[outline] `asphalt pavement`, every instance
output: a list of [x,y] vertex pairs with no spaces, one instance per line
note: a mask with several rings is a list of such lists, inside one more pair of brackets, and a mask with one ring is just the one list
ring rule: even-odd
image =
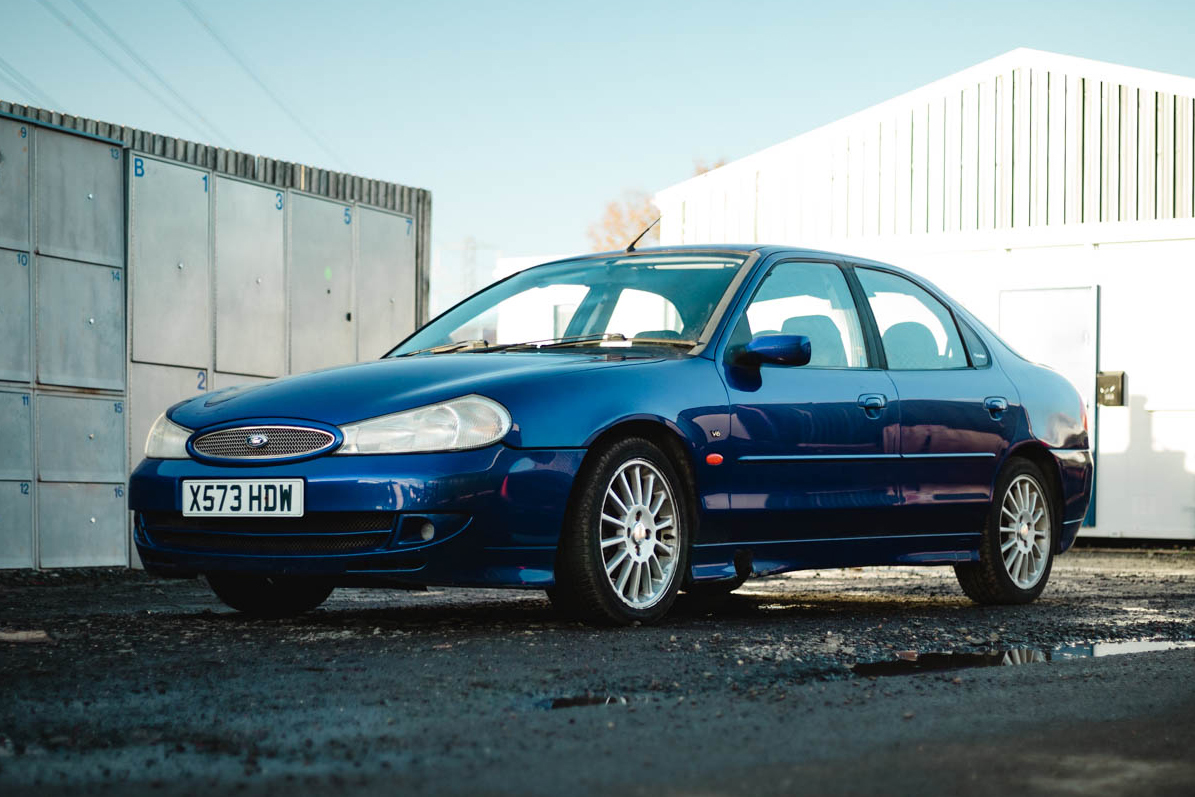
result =
[[341,589],[316,613],[284,621],[249,621],[222,607],[200,581],[163,581],[126,571],[0,572],[0,794],[416,794],[621,795],[916,794],[1193,794],[1195,786],[1195,647],[1180,646],[1195,639],[1195,551],[1078,550],[1059,558],[1046,594],[1031,606],[982,608],[968,603],[945,568],[878,568],[814,571],[752,581],[723,603],[682,600],[664,625],[613,630],[589,628],[556,616],[541,592],[436,589],[424,592]]

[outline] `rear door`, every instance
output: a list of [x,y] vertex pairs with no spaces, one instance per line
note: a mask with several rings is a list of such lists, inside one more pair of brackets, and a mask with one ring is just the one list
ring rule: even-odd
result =
[[897,475],[901,493],[901,508],[897,516],[897,531],[930,534],[972,532],[982,529],[999,461],[1013,439],[1021,412],[1012,381],[995,365],[979,337],[953,315],[948,306],[919,284],[897,273],[869,267],[855,267],[855,271],[881,342],[890,380],[894,383],[900,405],[899,460]]
[[[895,475],[899,422],[893,384],[869,352],[853,295],[842,269],[834,262],[785,260],[771,265],[740,312],[722,356],[722,370],[730,398],[734,459],[731,465],[729,502],[735,524],[734,541],[771,543],[882,534],[897,503]],[[805,366],[764,365],[750,368],[735,365],[734,353],[756,336],[776,333],[803,334],[810,339],[812,360]],[[766,548],[756,547],[757,565],[766,557]]]

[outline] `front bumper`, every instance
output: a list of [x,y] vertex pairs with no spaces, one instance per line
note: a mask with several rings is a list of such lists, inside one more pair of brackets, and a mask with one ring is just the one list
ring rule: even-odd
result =
[[[136,514],[134,538],[145,569],[156,574],[186,576],[212,571],[318,575],[348,584],[374,579],[415,584],[546,587],[552,584],[556,548],[573,481],[586,451],[579,449],[518,450],[498,444],[480,450],[432,454],[333,456],[286,464],[219,466],[189,460],[143,460],[130,479],[129,504]],[[182,479],[303,478],[306,515],[292,523],[278,518],[208,519],[182,518]]]

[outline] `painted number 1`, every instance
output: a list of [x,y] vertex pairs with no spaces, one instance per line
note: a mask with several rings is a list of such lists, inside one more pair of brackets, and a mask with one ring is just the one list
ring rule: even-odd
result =
[[208,189],[209,183],[208,184],[209,179],[208,175],[204,174],[206,175],[202,175],[202,179],[204,188],[204,192],[207,193]]

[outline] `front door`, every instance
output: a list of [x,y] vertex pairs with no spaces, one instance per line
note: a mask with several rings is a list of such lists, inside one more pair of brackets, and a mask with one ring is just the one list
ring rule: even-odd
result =
[[957,321],[946,305],[913,281],[892,272],[862,267],[854,269],[873,315],[900,405],[900,454],[899,477],[902,507],[897,515],[897,531],[914,534],[948,534],[978,532],[984,523],[998,466],[1014,435],[1022,412],[1012,383],[993,362],[981,339],[965,324]]
[[[735,543],[763,543],[754,547],[757,565],[766,558],[770,543],[779,559],[785,557],[785,543],[881,534],[897,501],[894,467],[898,458],[899,419],[895,388],[885,372],[871,365],[853,296],[841,268],[832,262],[784,261],[771,267],[738,319],[722,361],[732,415],[732,451],[729,502],[734,525],[730,535]],[[735,353],[754,337],[777,333],[806,335],[811,343],[811,362],[803,366],[764,365],[746,368],[735,364]]]

